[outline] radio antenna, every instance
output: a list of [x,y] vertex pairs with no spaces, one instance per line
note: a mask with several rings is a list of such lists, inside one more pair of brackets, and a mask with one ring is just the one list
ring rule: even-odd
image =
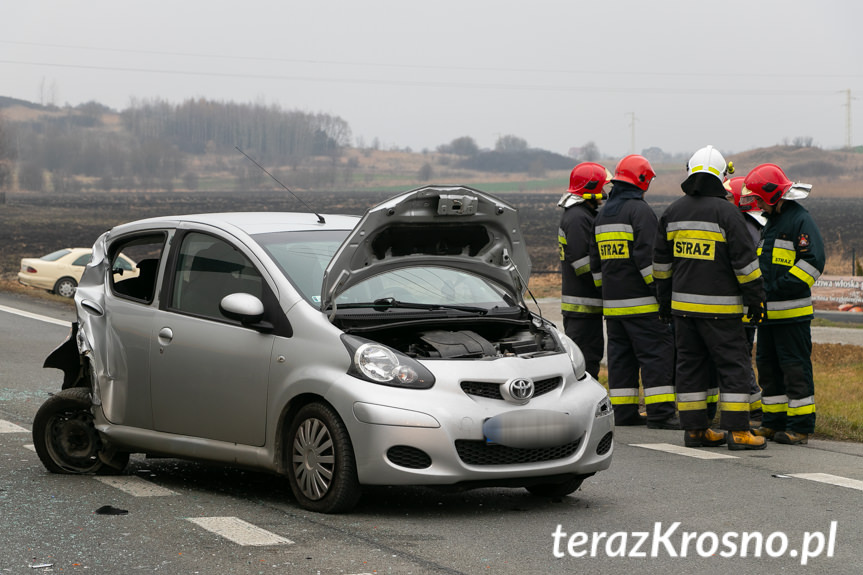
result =
[[324,218],[314,210],[304,201],[300,198],[291,190],[280,181],[260,164],[236,145],[235,148],[244,156],[269,176],[296,199],[303,204],[306,208],[317,216],[319,223],[323,224],[326,223]]

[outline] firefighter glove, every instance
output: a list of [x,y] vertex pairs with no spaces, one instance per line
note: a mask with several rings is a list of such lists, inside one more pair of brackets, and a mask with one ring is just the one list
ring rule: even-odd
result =
[[765,316],[765,311],[764,304],[760,301],[748,304],[747,318],[751,324],[759,324],[764,320]]

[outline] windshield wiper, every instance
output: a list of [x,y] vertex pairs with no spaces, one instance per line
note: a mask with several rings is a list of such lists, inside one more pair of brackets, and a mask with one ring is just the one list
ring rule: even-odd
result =
[[386,297],[374,301],[371,307],[377,311],[382,311],[392,308],[420,309],[425,310],[452,310],[468,312],[483,315],[487,314],[488,310],[484,307],[443,304],[426,304],[407,302],[403,302],[391,297]]

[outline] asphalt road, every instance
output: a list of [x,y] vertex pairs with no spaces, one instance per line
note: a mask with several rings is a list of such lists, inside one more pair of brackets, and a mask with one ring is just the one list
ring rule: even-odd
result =
[[[293,500],[285,480],[269,475],[170,459],[149,460],[136,456],[120,478],[49,475],[31,448],[30,426],[35,411],[48,394],[59,389],[59,371],[40,369],[45,355],[66,336],[69,308],[0,294],[0,481],[0,574],[49,572],[109,574],[155,571],[164,573],[417,574],[541,574],[586,573],[698,574],[756,573],[861,574],[858,554],[863,544],[863,445],[820,441],[804,446],[771,445],[763,452],[730,452],[723,448],[684,450],[681,432],[617,427],[613,467],[588,480],[575,495],[551,501],[534,498],[522,490],[486,489],[445,494],[425,488],[369,488],[352,515],[326,516],[303,511]],[[121,516],[94,513],[104,505],[129,512]],[[762,537],[761,557],[753,557],[758,534]],[[749,541],[745,558],[740,550],[744,536]],[[813,552],[822,550],[803,564],[805,550]],[[10,308],[35,314],[10,313]]]

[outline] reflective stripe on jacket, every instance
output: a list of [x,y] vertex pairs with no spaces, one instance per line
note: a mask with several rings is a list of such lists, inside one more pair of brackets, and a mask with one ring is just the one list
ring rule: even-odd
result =
[[753,240],[743,216],[738,208],[724,198],[713,195],[687,195],[672,203],[661,216],[656,241],[654,268],[661,300],[670,301],[673,315],[720,318],[743,317],[745,302],[756,302],[762,299],[762,276]]
[[767,322],[773,323],[811,320],[814,311],[811,296],[811,287],[823,271],[826,259],[823,240],[819,230],[808,211],[795,201],[787,200],[771,214],[765,214],[767,221],[758,250],[760,266],[765,279]]
[[602,297],[600,289],[594,284],[590,269],[589,249],[592,238],[596,211],[589,203],[583,202],[564,209],[561,219],[558,233],[559,251],[561,266],[562,283],[561,290],[561,313],[566,316],[576,316],[602,314]]
[[[657,219],[652,209],[643,199],[641,190],[627,183],[615,182],[610,195],[609,201],[596,217],[593,239],[590,249],[590,265],[594,284],[601,287],[605,317],[622,317],[657,313],[659,308],[655,295],[653,260],[653,245],[656,232]],[[614,210],[607,209],[614,200]]]

